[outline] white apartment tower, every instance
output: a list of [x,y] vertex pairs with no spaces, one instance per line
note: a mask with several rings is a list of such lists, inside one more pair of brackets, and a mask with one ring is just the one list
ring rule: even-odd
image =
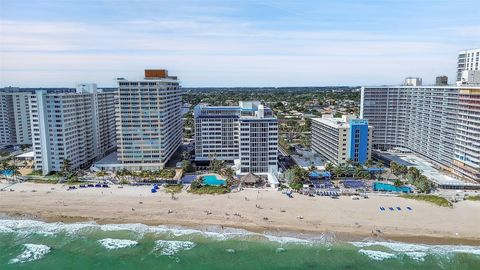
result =
[[274,175],[278,172],[278,122],[271,109],[265,107],[259,102],[239,102],[239,106],[211,106],[203,104],[197,105],[194,110],[195,128],[195,158],[197,162],[208,161],[214,158],[218,160],[223,160],[237,165],[237,174],[246,174],[248,173]]
[[129,81],[122,78],[118,80],[116,111],[117,149],[119,162],[126,168],[133,170],[154,170],[163,169],[170,158],[182,142],[181,98],[182,92],[177,76],[169,76],[167,70],[145,70],[145,79],[137,81]]
[[[457,84],[462,85],[460,84],[465,84],[468,79],[475,76],[480,76],[480,48],[476,48],[478,49],[463,50],[458,53],[457,68]],[[480,79],[479,82],[480,84]]]
[[30,127],[29,102],[31,93],[12,93],[0,92],[0,144],[7,145],[31,144],[32,143]]
[[[114,108],[114,92],[101,92],[97,90],[95,85],[89,85],[88,90],[84,87],[77,88],[77,93],[47,93],[43,91],[38,91],[30,98],[30,110],[32,137],[35,163],[35,169],[42,170],[43,175],[54,171],[60,172],[64,159],[70,160],[72,169],[85,168],[97,159],[102,157],[115,148]],[[102,124],[97,126],[96,122]]]
[[405,147],[422,156],[432,161],[438,165],[462,178],[480,181],[480,87],[428,86],[393,86],[389,87],[362,87],[361,96],[361,118],[367,119],[374,128],[373,135],[373,148],[385,150],[395,147]]

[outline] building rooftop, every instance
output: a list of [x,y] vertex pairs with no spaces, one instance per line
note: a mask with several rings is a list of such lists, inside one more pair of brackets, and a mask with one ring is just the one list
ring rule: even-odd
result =
[[480,88],[480,86],[466,86],[448,85],[444,85],[440,86],[434,85],[426,85],[416,86],[398,85],[382,85],[378,86],[364,86],[361,88],[418,88],[427,89],[432,88],[451,89],[476,89]]
[[368,124],[368,121],[363,119],[358,119],[356,116],[352,115],[345,115],[340,118],[336,118],[331,115],[323,115],[322,118],[312,118],[312,120],[319,122],[334,128],[349,128],[352,121],[364,124]]
[[379,155],[397,163],[409,167],[415,167],[420,170],[421,170],[424,175],[434,182],[440,185],[445,184],[455,184],[459,185],[466,184],[465,182],[447,174],[439,170],[435,165],[423,158],[413,153],[395,153],[391,152],[375,151],[375,154]]
[[[277,119],[270,108],[266,107],[257,101],[240,101],[238,106],[211,106],[208,104],[200,104],[196,105],[194,109],[194,113],[196,117],[200,117],[204,116],[213,117],[233,116],[244,119],[266,119],[270,118],[273,119]],[[209,114],[209,111],[221,111],[230,112],[224,115],[223,113]]]

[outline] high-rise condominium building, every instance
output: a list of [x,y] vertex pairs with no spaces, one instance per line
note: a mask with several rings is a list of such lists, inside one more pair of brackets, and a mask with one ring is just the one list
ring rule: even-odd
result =
[[458,53],[457,70],[457,82],[458,84],[462,84],[462,78],[468,77],[468,71],[475,71],[479,72],[480,70],[480,48],[476,48],[478,49],[463,50]]
[[181,101],[182,91],[176,76],[169,76],[167,70],[145,70],[145,79],[137,81],[129,81],[122,78],[118,80],[116,112],[117,145],[118,159],[122,166],[134,170],[155,170],[162,169],[176,150],[181,145],[182,139]]
[[417,87],[407,86],[393,86],[391,87],[362,87],[361,96],[361,118],[367,119],[374,128],[373,135],[373,148],[385,150],[395,147],[405,147],[430,160],[460,177],[473,180],[480,181],[480,87],[426,86]]
[[408,77],[404,79],[404,81],[403,85],[408,86],[421,86],[422,84],[422,78],[416,77]]
[[448,85],[448,77],[443,75],[442,76],[438,76],[436,77],[436,81],[435,85],[438,86],[444,86]]
[[237,174],[244,174],[250,173],[261,174],[276,174],[278,170],[278,122],[271,109],[263,106],[260,102],[240,102],[238,106],[212,106],[201,104],[196,106],[194,110],[195,130],[195,157],[196,161],[208,161],[213,159],[222,160],[236,164],[238,169]]
[[29,105],[30,93],[6,92],[0,92],[0,145],[11,145],[30,144],[32,143],[30,125]]
[[32,137],[35,163],[35,169],[42,170],[43,175],[53,171],[60,171],[64,160],[70,160],[72,169],[87,167],[95,160],[102,157],[115,149],[115,131],[114,92],[102,92],[96,89],[96,85],[79,85],[76,93],[47,93],[43,91],[38,91],[30,98],[30,110]]
[[321,118],[312,118],[312,149],[326,158],[331,162],[335,164],[341,164],[350,160],[362,164],[371,158],[372,127],[368,125],[368,121],[361,119],[357,119],[353,116],[344,116],[341,118],[334,118],[330,115],[325,115]]

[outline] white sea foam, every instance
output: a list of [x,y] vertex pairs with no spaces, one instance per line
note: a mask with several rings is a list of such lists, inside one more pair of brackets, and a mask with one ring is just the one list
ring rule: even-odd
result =
[[195,247],[197,245],[193,242],[189,241],[176,241],[170,240],[172,241],[162,240],[158,240],[156,241],[155,242],[155,250],[160,252],[161,255],[167,256],[171,256],[176,254],[181,251],[188,250],[189,250]]
[[412,251],[410,252],[405,252],[405,256],[406,255],[412,259],[418,261],[424,261],[426,256],[427,256],[427,253],[423,252]]
[[125,248],[136,246],[139,243],[136,241],[124,239],[119,239],[105,238],[97,241],[104,247],[111,250]]
[[395,254],[385,252],[381,251],[372,250],[368,250],[361,249],[359,252],[366,255],[367,256],[371,259],[376,260],[382,260],[392,258],[396,257],[395,256]]
[[37,244],[24,244],[24,251],[14,259],[11,259],[9,263],[23,263],[38,260],[42,258],[47,254],[50,252],[51,248],[45,245]]
[[386,248],[397,253],[402,253],[408,256],[413,259],[418,260],[423,260],[426,255],[431,254],[438,254],[443,255],[457,253],[467,253],[476,255],[480,255],[480,246],[473,246],[451,245],[433,245],[415,244],[396,242],[368,241],[363,242],[351,242],[351,244],[357,247],[362,248],[366,248],[376,246],[378,246]]
[[279,236],[269,235],[267,234],[263,236],[268,239],[268,240],[272,242],[276,242],[282,244],[294,243],[297,244],[304,244],[308,245],[309,244],[313,244],[312,242],[307,240],[298,238],[283,236]]
[[0,225],[0,233],[11,233],[16,232],[10,228],[3,226]]
[[95,223],[81,223],[65,224],[60,222],[52,223],[48,223],[40,221],[32,220],[12,220],[4,219],[0,221],[0,226],[8,229],[21,235],[36,234],[44,235],[48,236],[56,234],[62,232],[69,234],[76,234],[78,231],[88,227],[92,227],[95,226]]

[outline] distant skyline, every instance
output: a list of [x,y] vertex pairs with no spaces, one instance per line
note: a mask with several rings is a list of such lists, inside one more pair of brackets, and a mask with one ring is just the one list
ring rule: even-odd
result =
[[77,83],[92,82],[104,87],[116,86],[114,78],[138,79],[142,77],[144,68],[162,68],[179,77],[184,87],[247,87],[399,84],[407,76],[421,76],[425,84],[433,83],[437,75],[447,75],[451,84],[455,79],[457,54],[459,50],[480,47],[480,0],[447,1],[443,0],[293,1],[248,1],[216,1],[96,0],[41,0],[20,1],[0,0],[0,86],[39,87],[74,87]]

